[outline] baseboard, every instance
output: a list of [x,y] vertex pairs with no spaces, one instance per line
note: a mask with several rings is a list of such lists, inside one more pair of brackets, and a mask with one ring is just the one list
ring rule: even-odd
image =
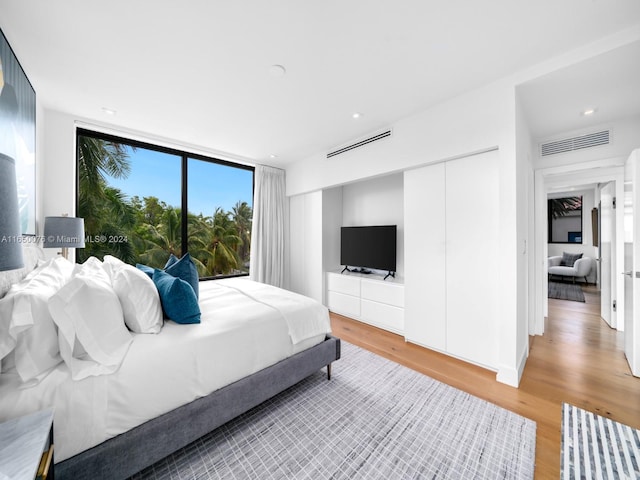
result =
[[503,365],[500,365],[497,372],[496,379],[498,382],[506,384],[513,387],[518,388],[524,369],[528,355],[527,349],[525,348],[520,358],[518,363],[517,368],[515,368]]

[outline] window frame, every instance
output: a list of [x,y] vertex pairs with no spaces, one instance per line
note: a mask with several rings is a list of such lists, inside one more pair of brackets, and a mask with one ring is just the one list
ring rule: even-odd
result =
[[[78,159],[78,140],[80,136],[90,137],[105,141],[124,144],[131,147],[151,150],[180,157],[181,161],[181,237],[181,250],[183,255],[188,252],[188,160],[192,159],[249,171],[252,171],[252,210],[255,193],[255,167],[213,157],[202,154],[156,144],[80,127],[76,127],[75,164],[76,212],[79,208],[79,190]],[[200,277],[200,280],[214,280],[228,278],[249,276],[249,273],[240,273],[205,277]]]

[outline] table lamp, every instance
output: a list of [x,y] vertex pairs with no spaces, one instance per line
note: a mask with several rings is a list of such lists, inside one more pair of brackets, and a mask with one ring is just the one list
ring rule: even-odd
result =
[[84,218],[62,216],[45,217],[44,232],[44,239],[43,248],[61,248],[63,257],[68,260],[68,248],[85,248]]

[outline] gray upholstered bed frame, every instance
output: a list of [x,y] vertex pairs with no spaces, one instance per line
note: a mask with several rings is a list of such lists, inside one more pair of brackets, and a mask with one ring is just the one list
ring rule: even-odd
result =
[[340,358],[340,340],[329,335],[319,344],[201,398],[158,417],[61,462],[55,465],[54,473],[56,480],[105,479],[125,479],[212,431],[223,424],[292,386],[327,365],[330,377],[330,363]]

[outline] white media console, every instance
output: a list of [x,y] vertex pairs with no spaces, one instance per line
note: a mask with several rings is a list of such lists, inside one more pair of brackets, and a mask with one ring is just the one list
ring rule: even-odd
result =
[[404,335],[404,286],[401,279],[390,277],[383,281],[384,275],[355,273],[351,272],[327,272],[328,307],[332,312],[346,316],[398,334]]

